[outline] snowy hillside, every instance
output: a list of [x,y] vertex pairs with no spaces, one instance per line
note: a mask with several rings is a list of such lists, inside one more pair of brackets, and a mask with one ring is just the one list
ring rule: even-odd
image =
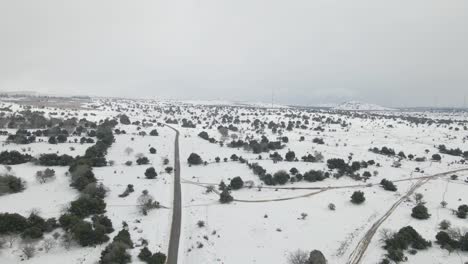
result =
[[347,101],[349,102],[344,102],[333,108],[334,110],[338,110],[359,111],[391,111],[395,109],[388,108],[378,105],[374,104],[370,104],[357,101]]

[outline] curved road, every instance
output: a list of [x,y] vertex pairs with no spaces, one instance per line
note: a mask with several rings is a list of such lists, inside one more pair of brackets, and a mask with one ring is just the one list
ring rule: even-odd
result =
[[181,230],[181,218],[182,214],[181,205],[181,194],[180,171],[179,146],[179,131],[171,126],[167,126],[176,132],[175,140],[174,157],[174,184],[173,209],[171,229],[169,245],[168,251],[167,264],[177,264],[178,260],[178,253],[179,245]]

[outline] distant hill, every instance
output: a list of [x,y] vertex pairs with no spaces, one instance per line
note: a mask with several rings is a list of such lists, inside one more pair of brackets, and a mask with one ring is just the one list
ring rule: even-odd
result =
[[357,101],[349,101],[340,104],[333,108],[334,110],[338,110],[359,111],[391,111],[395,109],[385,107],[378,105],[374,104],[370,104]]

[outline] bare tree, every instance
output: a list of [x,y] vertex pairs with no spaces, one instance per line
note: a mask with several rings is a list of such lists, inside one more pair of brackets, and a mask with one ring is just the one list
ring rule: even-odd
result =
[[305,251],[299,249],[295,251],[288,254],[288,264],[308,264],[309,262],[309,253]]
[[154,202],[154,197],[149,194],[147,190],[144,190],[138,199],[137,202],[139,208],[141,213],[144,215],[147,215],[148,211],[152,209],[158,208],[160,207],[159,202],[155,201]]
[[48,168],[43,171],[37,171],[36,173],[36,177],[37,181],[41,183],[45,183],[50,180],[54,178],[55,176],[55,171],[52,169],[51,169]]
[[380,231],[380,240],[381,242],[385,242],[385,241],[390,239],[393,238],[394,234],[394,232],[389,229],[385,229],[385,228]]
[[35,246],[32,244],[28,243],[23,246],[21,250],[26,258],[26,259],[30,259],[30,258],[34,257],[36,250]]
[[56,241],[52,238],[46,238],[45,240],[44,238],[43,245],[44,251],[47,253],[53,248],[56,246]]
[[66,233],[65,232],[62,236],[62,240],[61,238],[62,244],[66,250],[69,250],[71,247],[73,240],[72,236],[70,234]]
[[126,147],[128,148],[124,148],[126,149],[124,150],[128,157],[131,153],[133,153],[134,150],[130,147]]
[[2,239],[4,239],[4,241],[8,244],[9,248],[12,248],[15,241],[16,241],[17,237],[17,236],[11,233],[5,233],[7,234],[3,235]]

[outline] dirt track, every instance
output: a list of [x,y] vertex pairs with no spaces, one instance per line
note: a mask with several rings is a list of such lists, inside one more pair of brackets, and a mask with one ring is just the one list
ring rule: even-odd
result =
[[460,169],[458,170],[450,171],[429,176],[422,177],[418,178],[416,183],[409,189],[407,193],[394,203],[390,209],[380,218],[376,221],[366,233],[363,238],[359,241],[356,247],[350,255],[348,259],[347,264],[356,264],[361,263],[364,257],[366,251],[374,236],[378,229],[381,225],[397,208],[401,203],[407,199],[420,187],[432,179],[450,175],[454,173],[463,171],[467,171],[468,169]]

